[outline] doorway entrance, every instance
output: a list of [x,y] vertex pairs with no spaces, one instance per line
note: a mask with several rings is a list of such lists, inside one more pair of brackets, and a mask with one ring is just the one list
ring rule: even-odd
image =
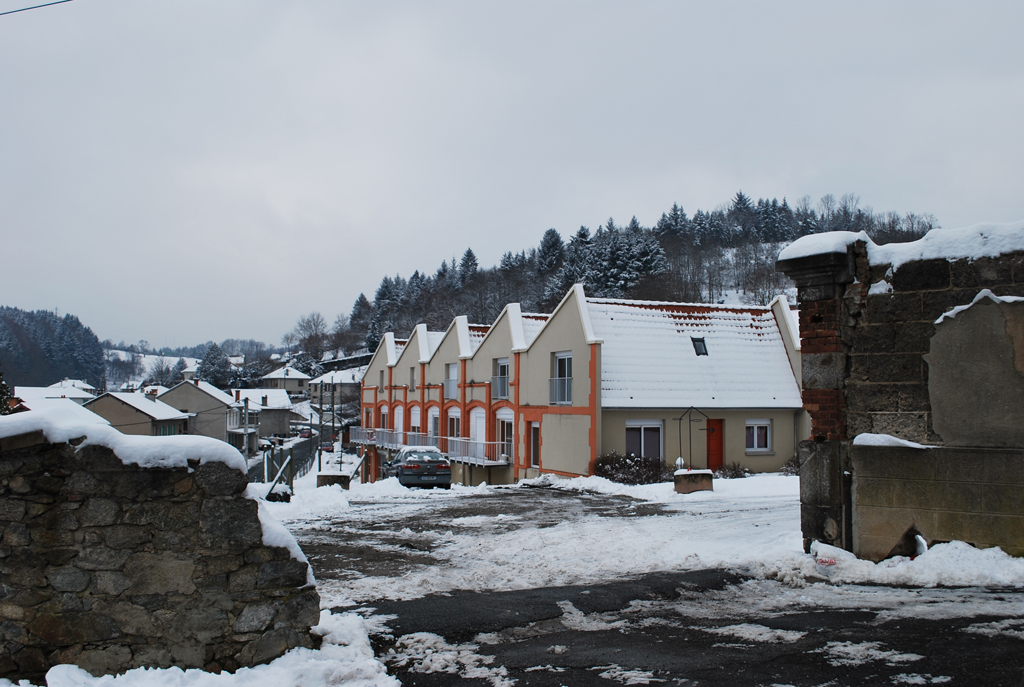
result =
[[707,468],[713,471],[722,469],[724,460],[724,433],[723,431],[724,419],[709,419],[706,421],[707,427]]

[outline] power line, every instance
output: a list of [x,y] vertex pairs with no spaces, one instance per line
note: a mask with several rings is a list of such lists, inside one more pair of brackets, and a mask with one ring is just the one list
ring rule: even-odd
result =
[[56,0],[56,1],[30,7],[27,7],[15,10],[0,12],[0,16],[32,10],[44,7],[70,2],[73,0]]

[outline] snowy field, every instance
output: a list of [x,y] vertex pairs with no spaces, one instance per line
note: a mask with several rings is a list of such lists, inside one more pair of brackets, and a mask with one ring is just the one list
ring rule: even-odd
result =
[[[798,478],[773,474],[715,481],[715,491],[678,496],[669,484],[628,487],[595,477],[566,480],[543,478],[505,487],[454,487],[450,490],[409,490],[391,479],[371,484],[355,483],[347,493],[338,486],[315,489],[315,473],[296,480],[293,502],[264,505],[312,550],[314,542],[343,532],[370,539],[376,531],[383,558],[413,549],[420,557],[395,574],[353,571],[317,581],[324,611],[317,632],[325,637],[320,651],[297,649],[270,664],[219,676],[195,670],[133,670],[120,677],[93,678],[71,666],[55,667],[47,676],[48,687],[259,685],[397,685],[371,651],[367,633],[383,620],[343,611],[347,607],[383,599],[399,600],[466,589],[495,591],[593,583],[652,572],[726,568],[754,578],[743,585],[702,597],[697,605],[675,604],[694,623],[740,611],[760,613],[767,617],[798,605],[856,609],[874,608],[896,617],[974,617],[995,611],[977,587],[1024,587],[1024,562],[995,549],[977,550],[960,543],[939,545],[914,559],[898,558],[875,565],[835,551],[818,552],[837,559],[825,568],[801,549]],[[537,512],[507,507],[534,489],[559,496],[570,510]],[[1021,633],[1024,623],[980,624],[976,633]],[[768,631],[757,624],[707,630],[742,637]],[[332,463],[325,470],[349,469],[354,459],[343,455],[344,468]],[[565,622],[586,623],[568,608]],[[755,641],[791,641],[773,634]],[[846,648],[836,647],[834,652],[840,661]],[[393,532],[390,523],[410,523]],[[1024,618],[1024,606],[1010,612]]]

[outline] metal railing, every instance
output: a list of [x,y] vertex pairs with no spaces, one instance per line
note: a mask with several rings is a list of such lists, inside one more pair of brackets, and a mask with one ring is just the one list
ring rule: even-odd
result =
[[466,438],[444,437],[436,437],[438,448],[447,455],[450,460],[481,466],[492,465],[508,465],[512,459],[513,445],[511,441],[501,442],[491,442],[477,441]]
[[493,376],[491,379],[491,399],[509,399],[509,381],[508,376]]
[[443,382],[444,400],[457,400],[459,396],[458,385],[458,379],[445,379]]
[[572,377],[559,377],[557,378],[549,378],[549,402],[552,404],[572,404]]
[[350,439],[353,443],[362,444],[374,444],[376,440],[375,437],[376,430],[372,428],[352,427],[350,430]]

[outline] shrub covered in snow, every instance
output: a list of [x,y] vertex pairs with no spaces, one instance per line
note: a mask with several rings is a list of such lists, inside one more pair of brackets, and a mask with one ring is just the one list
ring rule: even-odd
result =
[[632,455],[626,456],[613,451],[597,458],[595,469],[595,475],[620,483],[633,485],[642,484],[650,484],[672,480],[671,472],[667,471],[660,458],[645,458]]

